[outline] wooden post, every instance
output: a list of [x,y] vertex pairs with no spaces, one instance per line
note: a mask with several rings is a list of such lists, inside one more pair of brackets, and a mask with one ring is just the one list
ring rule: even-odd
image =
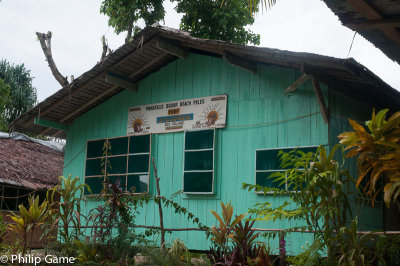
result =
[[279,266],[285,266],[286,264],[285,260],[286,254],[285,241],[284,237],[284,233],[282,232],[280,232],[279,235]]
[[160,191],[159,182],[160,178],[158,178],[157,173],[157,169],[155,165],[154,158],[152,158],[152,162],[154,170],[154,172],[156,183],[157,192],[158,204],[160,220],[161,241],[161,248],[163,249],[165,246],[165,232],[163,222],[162,201],[161,203]]

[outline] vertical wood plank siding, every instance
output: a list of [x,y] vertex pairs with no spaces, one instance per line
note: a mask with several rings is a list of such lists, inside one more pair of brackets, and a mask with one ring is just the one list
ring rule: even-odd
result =
[[[357,121],[362,125],[366,121],[371,119],[372,111],[374,109],[370,106],[356,101],[344,95],[336,93],[333,90],[329,90],[329,110],[330,114],[329,129],[329,142],[331,147],[338,142],[338,135],[343,132],[350,131],[354,131],[347,120],[350,118]],[[376,201],[374,208],[370,207],[370,202],[356,194],[356,192],[352,196],[352,204],[354,212],[359,211],[358,220],[359,230],[363,231],[374,230],[382,230],[383,226],[383,205],[382,201]],[[345,168],[349,170],[352,177],[357,179],[357,163],[355,158],[345,158]],[[342,160],[339,156],[335,159],[341,162]],[[354,186],[352,191],[356,191],[355,186]],[[364,205],[361,209],[362,202]]]
[[[80,117],[71,125],[67,135],[64,175],[79,176],[83,183],[84,177],[86,150],[86,140],[126,135],[128,108],[132,106],[214,95],[225,93],[228,95],[227,118],[228,127],[216,130],[215,189],[217,193],[213,196],[196,196],[180,195],[175,200],[198,216],[202,222],[210,226],[216,224],[216,220],[210,213],[211,209],[221,211],[219,201],[231,201],[236,214],[247,212],[253,204],[266,201],[276,204],[282,202],[284,198],[257,195],[241,189],[242,183],[255,183],[255,150],[259,149],[311,145],[328,144],[328,127],[319,113],[296,120],[268,125],[248,127],[231,127],[233,126],[272,122],[284,120],[318,112],[319,108],[311,83],[308,81],[291,94],[285,94],[283,90],[301,76],[301,72],[291,69],[272,66],[258,65],[257,75],[230,65],[221,59],[203,55],[191,54],[186,60],[179,59],[171,63],[140,82],[138,92],[126,90]],[[155,134],[152,139],[152,154],[157,165],[162,195],[167,197],[182,188],[184,133]],[[171,235],[167,234],[167,242],[179,237],[192,249],[208,250],[209,244],[203,232],[176,232]],[[159,219],[155,204],[149,203],[142,209],[136,220],[136,224],[159,225]],[[177,216],[173,210],[165,210],[164,227],[193,227],[184,217]],[[289,251],[296,253],[309,237],[301,234],[291,234],[287,240]],[[257,222],[256,227],[273,228],[284,228],[290,225],[278,221],[274,222]],[[97,204],[94,200],[88,200],[84,207],[87,212]],[[150,193],[155,194],[155,183],[151,175]],[[270,241],[273,248],[278,248],[277,241]],[[323,85],[322,90],[327,96],[327,88]]]

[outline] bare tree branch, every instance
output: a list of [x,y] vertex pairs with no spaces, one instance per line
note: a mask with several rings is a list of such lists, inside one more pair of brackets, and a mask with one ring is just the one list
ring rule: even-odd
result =
[[102,44],[102,52],[101,59],[100,61],[104,59],[106,56],[112,53],[112,50],[109,48],[107,40],[105,37],[105,36],[104,34],[101,38]]
[[107,55],[107,50],[109,49],[108,46],[105,36],[104,34],[101,38],[102,44],[102,49],[101,60],[103,60]]
[[43,50],[45,56],[53,75],[55,78],[61,85],[63,87],[69,84],[67,77],[64,77],[58,70],[52,56],[51,47],[51,40],[52,34],[49,30],[48,34],[36,32],[36,34],[40,42],[42,50]]

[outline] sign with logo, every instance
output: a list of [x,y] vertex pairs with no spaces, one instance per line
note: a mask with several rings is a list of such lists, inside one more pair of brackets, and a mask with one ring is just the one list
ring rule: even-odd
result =
[[175,132],[187,130],[211,128],[220,128],[226,126],[226,115],[227,95],[214,96],[160,103],[138,106],[129,108],[127,132],[127,135],[155,133],[162,133]]

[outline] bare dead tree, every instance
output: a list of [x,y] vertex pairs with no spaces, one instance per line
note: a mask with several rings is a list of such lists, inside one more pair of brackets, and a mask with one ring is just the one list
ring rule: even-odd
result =
[[107,40],[105,37],[105,36],[104,34],[101,38],[102,44],[102,49],[101,60],[103,60],[108,54],[112,53],[112,50],[109,48]]
[[51,45],[51,40],[52,34],[49,30],[48,33],[42,33],[36,32],[36,34],[38,38],[47,61],[52,73],[55,78],[60,84],[63,87],[70,84],[69,83],[67,77],[64,77],[58,70],[52,56]]

